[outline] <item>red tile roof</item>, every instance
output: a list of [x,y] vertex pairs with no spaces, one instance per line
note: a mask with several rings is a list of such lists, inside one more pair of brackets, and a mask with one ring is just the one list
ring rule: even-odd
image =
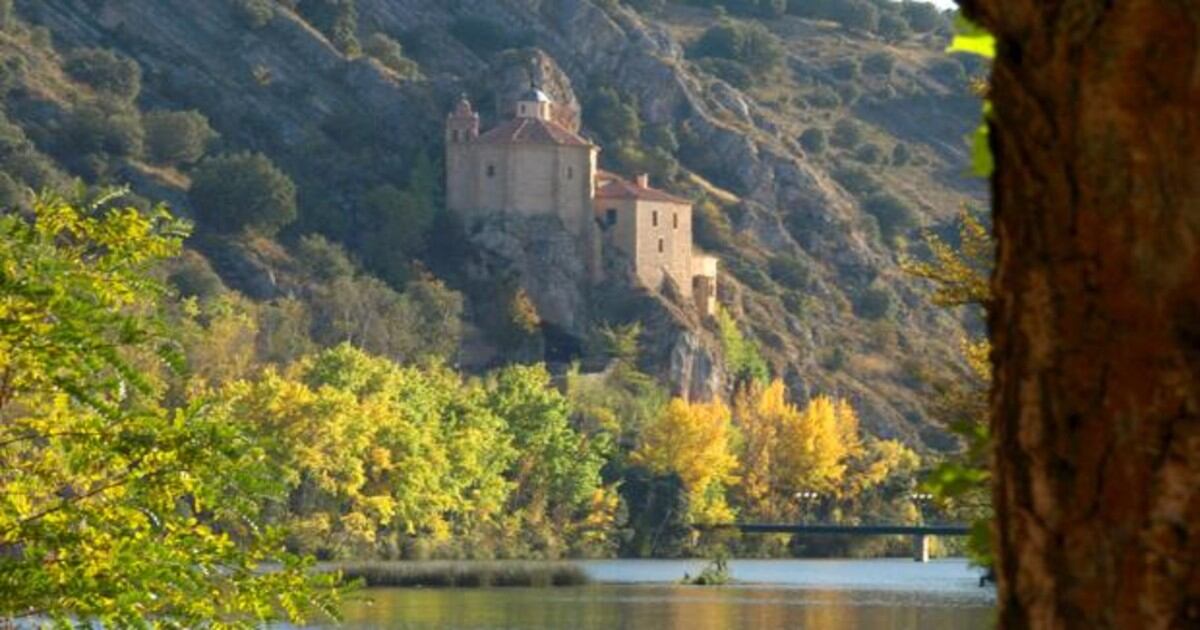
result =
[[567,146],[595,146],[591,142],[555,123],[535,118],[516,118],[500,125],[479,136],[475,142],[489,144],[547,144]]
[[633,199],[691,205],[691,200],[669,194],[663,191],[648,187],[643,187],[610,174],[605,174],[610,176],[607,183],[600,185],[596,192],[596,198],[621,199]]

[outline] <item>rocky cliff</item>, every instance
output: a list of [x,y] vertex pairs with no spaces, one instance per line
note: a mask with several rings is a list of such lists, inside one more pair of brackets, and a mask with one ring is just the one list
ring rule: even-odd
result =
[[[614,1],[577,0],[357,0],[358,30],[395,37],[419,66],[420,76],[401,76],[372,58],[345,53],[285,3],[271,4],[273,16],[262,25],[246,26],[233,0],[17,0],[23,17],[50,30],[60,51],[85,46],[111,47],[137,60],[143,73],[142,108],[197,108],[210,118],[227,148],[262,150],[286,168],[301,188],[301,229],[318,227],[353,248],[357,237],[352,215],[362,190],[407,172],[413,150],[440,153],[441,121],[452,100],[464,92],[484,104],[485,125],[492,123],[512,96],[534,79],[561,103],[588,104],[602,88],[613,90],[634,106],[643,126],[670,128],[679,139],[673,190],[708,200],[698,220],[699,242],[722,258],[720,302],[758,342],[773,368],[801,396],[834,392],[854,400],[871,431],[915,443],[943,444],[927,421],[915,373],[927,363],[955,372],[963,320],[930,306],[922,288],[898,269],[902,246],[919,241],[917,227],[943,228],[962,204],[982,201],[983,187],[963,175],[967,161],[964,139],[978,113],[961,68],[947,67],[942,34],[932,33],[891,42],[824,22],[785,17],[766,24],[786,47],[783,67],[769,82],[738,89],[686,55],[687,46],[717,20],[711,11],[678,6],[649,17]],[[495,223],[471,236],[473,252],[458,270],[477,279],[500,270],[520,276],[545,319],[582,338],[596,321],[642,320],[647,327],[645,362],[679,391],[706,396],[728,388],[715,328],[663,296],[623,295],[620,287],[586,288],[567,244],[549,227]],[[859,129],[858,145],[820,151],[802,146],[800,133],[817,127],[831,134],[843,119]],[[868,210],[871,196],[883,192],[915,211],[916,223],[894,233]],[[485,49],[463,34],[465,20],[486,24],[507,41]],[[885,54],[888,71],[868,68],[863,59]],[[566,123],[593,134],[584,117]]]

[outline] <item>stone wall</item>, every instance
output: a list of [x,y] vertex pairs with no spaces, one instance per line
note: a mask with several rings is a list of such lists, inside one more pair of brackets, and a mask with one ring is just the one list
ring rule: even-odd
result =
[[[653,290],[661,290],[665,276],[669,274],[683,297],[690,297],[692,292],[692,210],[690,204],[669,202],[627,199],[609,199],[599,198],[595,203],[597,217],[606,223],[606,239],[632,259],[640,283]],[[608,224],[608,212],[616,209],[616,223]]]

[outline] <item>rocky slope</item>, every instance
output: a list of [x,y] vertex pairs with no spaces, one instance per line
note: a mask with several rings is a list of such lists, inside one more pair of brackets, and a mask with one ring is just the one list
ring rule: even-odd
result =
[[[785,17],[766,24],[786,45],[786,61],[770,81],[741,90],[706,72],[685,54],[686,46],[716,21],[712,11],[674,7],[650,17],[615,2],[573,0],[357,0],[359,31],[382,32],[399,39],[420,66],[421,78],[402,78],[376,61],[344,54],[296,13],[279,4],[267,24],[252,29],[241,22],[230,0],[17,0],[23,17],[50,30],[60,51],[82,46],[112,47],[137,60],[143,71],[142,108],[197,108],[211,119],[226,147],[262,151],[284,166],[301,187],[301,228],[323,225],[353,247],[353,223],[340,217],[371,182],[362,176],[368,162],[376,179],[404,172],[414,149],[440,152],[441,121],[453,98],[465,91],[493,113],[533,77],[560,102],[585,103],[603,86],[634,100],[644,125],[667,125],[682,138],[676,156],[683,169],[671,188],[686,194],[706,193],[719,214],[706,220],[729,231],[701,241],[723,259],[720,302],[759,342],[772,367],[801,397],[829,391],[854,400],[869,430],[936,447],[945,443],[926,419],[916,373],[927,363],[955,372],[963,321],[929,305],[923,288],[899,271],[900,242],[916,242],[915,229],[887,239],[864,208],[871,191],[886,191],[916,210],[922,226],[943,227],[964,202],[981,203],[984,189],[966,176],[966,136],[978,112],[959,67],[947,66],[942,35],[923,35],[892,44],[824,22]],[[546,319],[581,337],[595,321],[641,319],[647,326],[645,362],[678,390],[705,396],[728,388],[715,329],[664,298],[623,294],[619,286],[583,289],[552,231],[500,225],[472,237],[477,254],[462,273],[517,272]],[[849,148],[807,152],[797,139],[806,128],[830,130],[845,117],[886,155],[882,161]],[[453,34],[466,17],[494,24],[520,49],[483,51]],[[868,72],[860,61],[874,53],[886,53],[893,62],[886,73]],[[149,178],[166,195],[187,185]],[[898,143],[912,156],[903,162],[886,158]],[[869,298],[886,303],[883,315],[864,307]],[[840,102],[815,104],[833,88]],[[778,273],[781,259],[804,273]]]

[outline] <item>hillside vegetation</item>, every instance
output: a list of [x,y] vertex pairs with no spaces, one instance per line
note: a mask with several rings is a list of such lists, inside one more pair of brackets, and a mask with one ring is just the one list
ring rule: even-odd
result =
[[[234,304],[252,320],[261,361],[285,366],[316,349],[344,343],[406,365],[439,359],[478,373],[513,361],[583,359],[585,367],[604,363],[603,326],[643,323],[639,368],[673,391],[731,399],[735,382],[777,376],[797,401],[835,393],[853,403],[870,435],[900,439],[917,450],[954,446],[926,415],[925,376],[967,373],[957,357],[965,323],[928,305],[922,285],[902,273],[897,263],[907,247],[919,255],[923,227],[948,233],[961,204],[982,202],[982,187],[965,176],[965,137],[979,111],[969,80],[980,69],[944,54],[949,20],[924,4],[858,0],[731,2],[443,0],[161,0],[21,0],[0,2],[0,80],[5,106],[0,128],[0,203],[28,208],[31,190],[128,184],[134,204],[146,208],[160,200],[198,225],[186,249],[163,273],[204,312]],[[697,241],[722,259],[722,321],[696,322],[660,298],[634,299],[627,288],[581,289],[577,318],[546,311],[548,280],[528,265],[496,264],[441,206],[441,122],[453,98],[466,91],[493,123],[507,96],[536,78],[558,101],[582,104],[582,131],[603,144],[603,166],[623,173],[650,172],[656,184],[697,200]]]

